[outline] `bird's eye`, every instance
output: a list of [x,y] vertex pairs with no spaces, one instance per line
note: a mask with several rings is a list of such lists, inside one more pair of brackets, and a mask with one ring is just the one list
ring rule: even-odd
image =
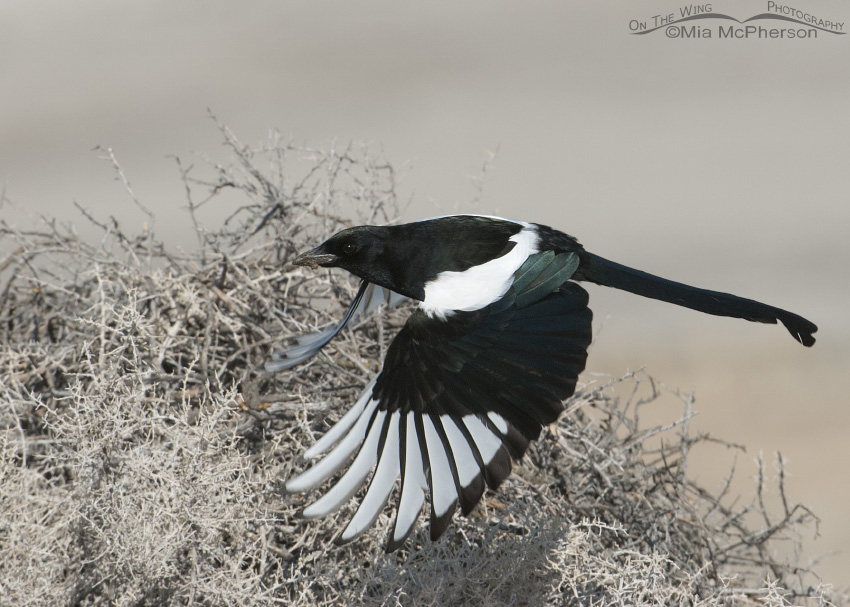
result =
[[351,255],[355,253],[357,250],[357,246],[353,243],[346,243],[343,247],[343,253],[347,255]]

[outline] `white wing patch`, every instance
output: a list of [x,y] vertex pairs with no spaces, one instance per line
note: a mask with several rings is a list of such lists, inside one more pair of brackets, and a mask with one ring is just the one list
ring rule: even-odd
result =
[[291,479],[286,483],[285,487],[288,492],[302,492],[312,489],[341,469],[348,459],[363,442],[367,426],[372,413],[377,405],[377,401],[370,400],[354,426],[329,454],[312,467],[301,474]]
[[[315,458],[327,451],[314,465],[286,483],[287,492],[305,492],[319,486],[350,462],[348,468],[329,490],[301,512],[304,517],[311,518],[328,515],[338,509],[362,487],[373,470],[367,490],[354,515],[338,540],[344,542],[354,539],[372,525],[386,505],[397,481],[401,478],[396,515],[388,545],[397,547],[412,530],[424,505],[426,491],[430,492],[434,515],[441,517],[454,510],[459,498],[453,468],[462,489],[468,487],[483,474],[474,452],[479,454],[485,467],[492,462],[502,446],[502,440],[479,416],[471,414],[456,418],[444,414],[438,417],[426,414],[381,411],[378,401],[372,398],[373,381],[353,406],[305,455]],[[503,434],[508,430],[508,423],[497,414],[488,415],[490,424]]]
[[415,413],[409,412],[403,422],[405,426],[405,466],[403,472],[403,479],[394,527],[392,534],[392,542],[396,544],[401,542],[411,531],[416,521],[424,503],[425,492],[428,488],[415,427]]
[[382,452],[367,492],[350,522],[339,538],[343,541],[349,541],[362,533],[372,525],[386,504],[400,471],[399,456],[399,422],[400,414],[398,410],[391,415]]
[[467,488],[480,473],[480,471],[471,448],[461,431],[456,425],[453,419],[448,415],[442,415],[440,418],[449,441],[457,468],[459,482],[461,486]]
[[508,433],[508,425],[506,420],[502,417],[496,413],[491,411],[492,412],[488,412],[487,416],[500,432],[504,435]]
[[437,516],[443,516],[448,510],[456,505],[458,496],[447,453],[437,432],[430,415],[424,415],[423,418],[428,454],[430,465],[432,494],[431,496],[433,509]]
[[485,463],[489,463],[497,453],[502,444],[500,438],[493,434],[479,418],[473,415],[463,416],[462,420],[471,434],[482,457]]
[[304,509],[302,513],[304,517],[309,518],[326,515],[336,510],[358,490],[367,477],[377,458],[377,445],[386,411],[378,411],[360,450],[351,465],[335,485],[333,489],[311,505]]
[[430,317],[445,318],[455,311],[471,311],[480,309],[500,299],[508,290],[512,284],[514,273],[519,269],[529,256],[539,252],[538,245],[539,238],[535,228],[529,224],[524,224],[523,229],[509,239],[516,243],[513,249],[503,256],[480,265],[472,267],[462,272],[446,271],[439,274],[425,285],[425,298],[419,307]]
[[304,454],[305,459],[313,459],[325,451],[339,440],[344,433],[348,430],[361,415],[364,409],[370,401],[372,394],[372,390],[377,380],[377,376],[370,381],[370,382],[349,411],[327,432],[311,447]]

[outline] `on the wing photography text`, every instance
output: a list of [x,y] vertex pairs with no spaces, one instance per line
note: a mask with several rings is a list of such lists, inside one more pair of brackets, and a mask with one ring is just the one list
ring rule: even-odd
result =
[[766,40],[785,39],[808,40],[846,34],[844,21],[820,16],[800,7],[768,0],[765,11],[743,19],[717,11],[711,3],[683,5],[674,11],[652,15],[647,18],[630,20],[628,26],[631,34],[642,35],[663,32],[667,38],[696,39],[757,39]]

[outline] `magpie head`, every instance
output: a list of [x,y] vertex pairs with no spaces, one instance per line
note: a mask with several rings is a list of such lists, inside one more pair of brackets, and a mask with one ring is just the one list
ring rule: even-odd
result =
[[317,247],[300,255],[292,262],[296,265],[308,266],[312,268],[323,267],[329,268],[336,267],[346,270],[360,278],[392,290],[405,296],[421,299],[425,296],[420,290],[409,284],[398,245],[398,240],[388,227],[360,226],[339,232]]

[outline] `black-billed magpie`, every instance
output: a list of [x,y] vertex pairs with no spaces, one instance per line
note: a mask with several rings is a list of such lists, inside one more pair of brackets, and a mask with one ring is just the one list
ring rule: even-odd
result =
[[799,315],[748,299],[674,282],[606,260],[585,250],[574,237],[543,225],[486,216],[456,215],[393,226],[362,226],[343,230],[293,262],[301,266],[342,268],[363,279],[356,297],[339,326],[306,337],[267,366],[270,371],[291,367],[315,354],[354,317],[386,300],[395,302],[406,297],[421,302],[389,346],[382,370],[366,387],[351,409],[304,454],[310,460],[328,452],[317,463],[285,484],[290,493],[313,489],[347,465],[347,470],[325,494],[302,511],[305,518],[327,515],[348,501],[373,473],[357,510],[336,541],[348,542],[372,526],[400,478],[396,517],[387,542],[387,552],[399,548],[411,532],[429,492],[431,539],[436,539],[445,531],[458,504],[467,515],[481,498],[486,485],[495,489],[510,473],[512,460],[521,458],[530,442],[563,411],[563,401],[573,394],[579,374],[584,370],[591,333],[592,312],[588,307],[588,294],[576,281],[586,281],[713,314],[764,323],[782,323],[805,347],[814,345],[817,326]]

